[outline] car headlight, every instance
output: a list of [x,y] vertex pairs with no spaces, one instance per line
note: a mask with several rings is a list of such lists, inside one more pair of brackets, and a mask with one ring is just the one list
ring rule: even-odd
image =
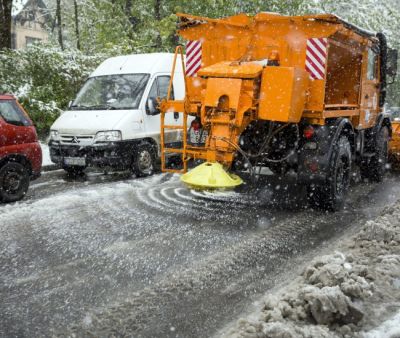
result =
[[121,132],[119,131],[101,131],[96,134],[94,142],[105,142],[120,141],[122,138]]
[[58,130],[50,130],[50,139],[56,141],[60,140],[59,139],[59,134]]

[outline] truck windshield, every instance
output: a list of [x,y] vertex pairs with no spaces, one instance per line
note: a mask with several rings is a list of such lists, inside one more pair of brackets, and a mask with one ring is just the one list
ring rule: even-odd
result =
[[108,75],[89,78],[79,92],[75,100],[70,108],[74,110],[93,110],[116,109],[137,109],[140,103],[141,98],[145,89],[149,78],[149,74],[118,74],[116,75]]

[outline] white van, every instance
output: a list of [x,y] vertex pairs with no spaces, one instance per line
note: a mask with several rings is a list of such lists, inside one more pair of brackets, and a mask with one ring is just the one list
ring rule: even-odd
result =
[[[51,160],[69,172],[74,173],[82,172],[87,166],[108,167],[119,169],[126,169],[130,168],[139,176],[146,176],[152,174],[154,170],[154,164],[160,153],[160,113],[157,107],[157,97],[162,98],[166,97],[170,78],[174,55],[169,53],[153,53],[113,57],[106,60],[92,73],[77,95],[76,99],[70,104],[68,111],[64,112],[54,123],[51,128],[49,145]],[[183,99],[185,95],[184,88],[184,81],[181,64],[178,59],[174,78],[172,96],[176,99]],[[165,133],[165,142],[172,146],[177,146],[181,139],[181,133],[178,129]],[[182,114],[166,114],[165,123],[169,125],[183,125]]]

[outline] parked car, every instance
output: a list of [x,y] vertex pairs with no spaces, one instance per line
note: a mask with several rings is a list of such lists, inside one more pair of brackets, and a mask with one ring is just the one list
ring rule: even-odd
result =
[[23,198],[28,190],[30,181],[40,176],[42,161],[42,153],[35,128],[29,117],[22,107],[12,95],[0,95],[0,201],[5,202],[12,202],[17,201]]
[[[157,98],[164,98],[167,94],[174,54],[166,53],[153,53],[113,57],[106,60],[92,73],[67,110],[54,123],[51,128],[49,146],[51,160],[63,168],[68,172],[76,174],[82,172],[87,166],[103,167],[119,169],[130,169],[139,176],[146,176],[153,173],[155,161],[159,157],[160,147],[160,112],[157,106]],[[185,94],[184,78],[182,72],[181,62],[177,62],[177,67],[173,82],[172,97],[178,100],[183,99]],[[180,141],[182,131],[178,129],[173,129],[165,133],[165,141],[172,146]],[[178,126],[183,124],[182,115],[177,113],[168,115],[164,124]]]

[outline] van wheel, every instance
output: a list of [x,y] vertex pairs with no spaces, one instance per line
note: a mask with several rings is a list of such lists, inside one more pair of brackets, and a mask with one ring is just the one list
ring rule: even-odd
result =
[[136,147],[132,162],[132,170],[137,176],[142,177],[153,175],[154,171],[155,157],[153,147],[147,143],[143,143]]
[[386,166],[388,161],[389,139],[389,131],[387,127],[382,127],[379,132],[376,139],[375,154],[368,163],[362,163],[360,167],[360,172],[362,179],[366,178],[373,182],[381,182],[383,179],[386,170]]
[[64,166],[63,168],[67,173],[70,176],[82,176],[84,173],[84,169],[85,171],[86,167],[78,166]]
[[335,146],[330,163],[329,171],[327,180],[323,186],[316,186],[308,190],[310,205],[332,211],[338,211],[343,207],[346,195],[350,184],[351,168],[351,149],[348,137],[342,136]]
[[23,198],[28,190],[30,181],[29,173],[26,167],[19,163],[15,162],[9,162],[0,168],[0,200],[3,202],[14,202],[19,200]]

